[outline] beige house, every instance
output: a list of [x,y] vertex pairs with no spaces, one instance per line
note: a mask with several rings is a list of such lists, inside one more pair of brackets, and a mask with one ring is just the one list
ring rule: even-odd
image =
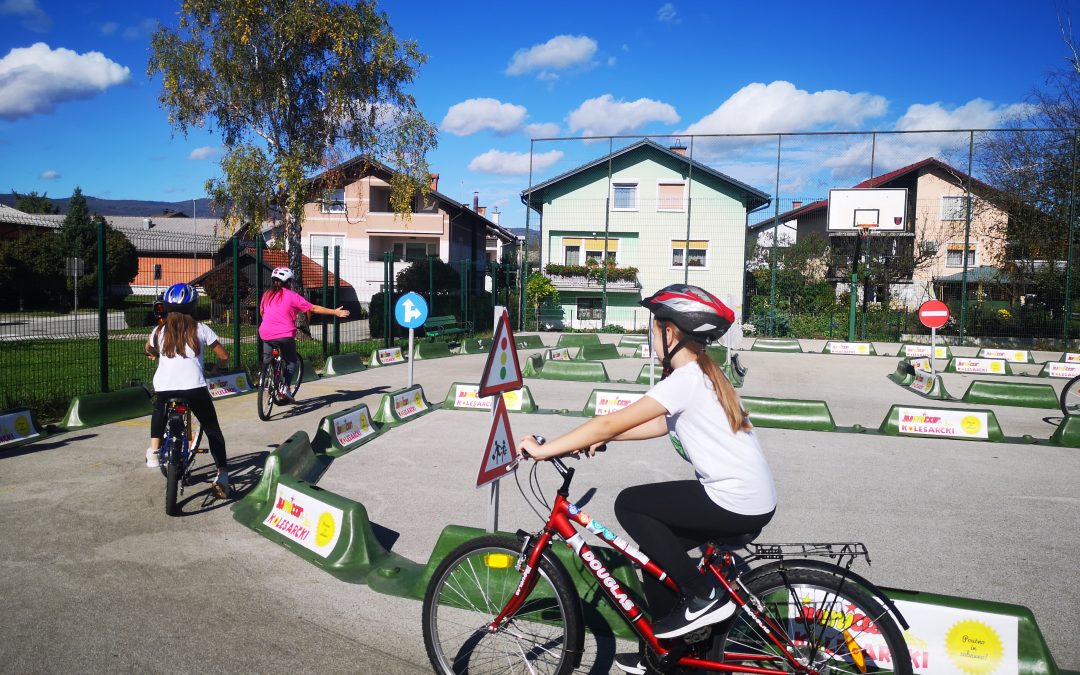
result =
[[[941,294],[945,280],[960,274],[966,262],[969,272],[976,268],[1000,268],[1004,265],[1008,216],[985,199],[994,189],[933,157],[857,184],[852,188],[907,188],[907,212],[904,219],[904,230],[875,233],[867,239],[872,263],[879,265],[878,277],[882,283],[872,290],[872,300],[884,300],[912,308]],[[781,231],[794,229],[796,241],[815,234],[828,239],[834,256],[828,265],[827,278],[841,284],[849,280],[854,232],[829,232],[827,226],[829,202],[825,199],[796,207],[750,227],[750,234],[763,240],[770,235],[775,221],[781,222]],[[967,218],[967,186],[972,190],[971,222],[965,257],[965,230]],[[778,245],[787,245],[791,234],[778,240]]]

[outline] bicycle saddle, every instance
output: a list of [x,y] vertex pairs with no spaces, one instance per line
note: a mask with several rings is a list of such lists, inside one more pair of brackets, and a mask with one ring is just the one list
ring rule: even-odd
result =
[[721,550],[725,550],[734,551],[742,548],[753,542],[760,534],[762,530],[758,530],[742,534],[731,535],[712,539],[709,543]]

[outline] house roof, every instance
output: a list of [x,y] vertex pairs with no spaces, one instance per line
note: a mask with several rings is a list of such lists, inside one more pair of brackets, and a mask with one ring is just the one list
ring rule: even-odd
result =
[[[967,279],[969,283],[990,282],[1004,282],[1008,280],[1005,271],[995,267],[989,266],[979,266],[977,267],[969,267],[967,271]],[[959,272],[951,275],[934,277],[933,281],[936,283],[961,283],[963,280],[963,272]]]
[[[771,197],[767,194],[686,156],[675,152],[650,139],[644,139],[565,172],[522,191],[521,202],[530,206],[539,212],[537,193],[542,195],[543,191],[557,183],[576,174],[603,164],[609,160],[644,148],[648,148],[662,153],[691,166],[694,170],[701,171],[733,186],[747,195],[747,205],[750,212],[766,207],[771,201]],[[532,204],[528,204],[532,193]]]
[[[443,202],[448,209],[455,212],[451,215],[464,214],[482,221],[489,233],[508,243],[516,241],[516,237],[512,232],[474,211],[467,205],[457,201],[436,190],[429,190],[428,194]],[[355,169],[374,168],[376,172],[389,177],[398,171],[375,159],[362,155],[345,161],[311,178],[311,182],[315,187],[327,181],[325,177],[334,172],[346,173]]]
[[[960,183],[970,181],[971,185],[982,190],[992,191],[994,188],[976,179],[933,157],[930,157],[920,161],[863,181],[853,186],[852,189],[862,189],[882,187],[892,182],[928,167],[937,168],[955,176]],[[827,198],[803,205],[749,226],[748,231],[752,233],[772,227],[775,221],[783,223],[828,207],[829,202]]]
[[0,224],[9,225],[39,227],[51,229],[55,229],[60,226],[49,219],[50,217],[45,215],[29,214],[8,206],[0,204]]
[[[104,216],[107,223],[128,238],[139,253],[214,253],[227,238],[223,221],[216,219],[171,218],[156,215],[144,217],[120,216]],[[39,217],[49,221],[55,229],[61,227],[65,215],[53,214]]]
[[[307,289],[322,288],[324,267],[305,255],[301,254],[303,288]],[[289,265],[287,252],[278,250],[262,250],[262,266],[267,272],[264,278],[269,280],[269,272],[278,267],[285,267]],[[196,278],[190,283],[198,285],[208,276],[219,270],[231,268],[232,262],[231,257]],[[247,245],[240,252],[240,256],[254,260],[256,259],[256,249]],[[335,275],[327,270],[327,282],[329,286],[333,286],[335,282]],[[342,278],[339,283],[341,288],[351,288],[350,284]]]

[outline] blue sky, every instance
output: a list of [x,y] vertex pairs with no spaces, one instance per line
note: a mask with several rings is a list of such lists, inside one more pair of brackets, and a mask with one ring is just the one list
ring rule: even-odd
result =
[[[438,149],[428,157],[431,170],[441,175],[439,191],[465,202],[478,190],[482,204],[501,208],[504,226],[522,226],[525,214],[518,195],[527,185],[530,137],[846,130],[991,128],[1019,109],[1050,70],[1065,66],[1066,49],[1060,37],[1058,15],[1080,17],[1080,0],[997,0],[901,3],[680,1],[451,3],[389,0],[380,4],[400,37],[415,39],[429,58],[411,89],[426,117],[440,128]],[[33,190],[64,198],[79,184],[88,196],[178,201],[202,196],[205,179],[216,176],[221,143],[211,129],[175,137],[156,99],[161,82],[145,76],[149,37],[159,22],[174,27],[180,3],[160,0],[130,1],[0,0],[0,192]],[[865,177],[865,142],[828,140],[793,149],[780,186],[782,196],[817,196]],[[775,144],[700,142],[695,157],[772,195]],[[608,142],[535,142],[534,182],[606,153]],[[878,173],[943,152],[955,138],[892,139],[877,148]],[[828,174],[794,170],[799,151],[803,162]]]

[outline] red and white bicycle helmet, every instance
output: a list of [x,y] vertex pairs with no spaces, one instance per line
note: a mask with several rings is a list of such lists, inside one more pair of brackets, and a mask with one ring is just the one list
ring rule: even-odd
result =
[[273,270],[271,275],[273,279],[277,279],[284,283],[290,281],[294,275],[290,268],[286,267],[278,267]]
[[729,330],[734,321],[734,312],[717,298],[700,287],[683,284],[674,284],[665,287],[639,303],[653,313],[657,320],[669,321],[677,326],[685,336],[705,342],[716,340]]

